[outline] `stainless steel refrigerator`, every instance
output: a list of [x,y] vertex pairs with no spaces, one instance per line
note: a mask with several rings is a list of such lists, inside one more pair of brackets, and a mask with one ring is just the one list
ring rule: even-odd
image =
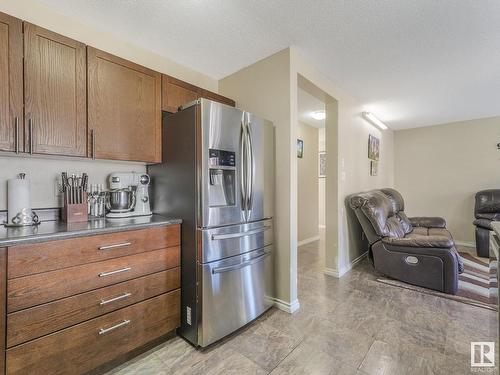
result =
[[152,186],[152,208],[155,213],[183,218],[181,233],[182,248],[181,255],[181,267],[182,305],[180,334],[196,346],[207,346],[255,319],[272,305],[273,285],[273,224],[274,190],[274,128],[271,122],[259,118],[245,111],[205,99],[199,99],[183,107],[178,113],[163,115],[163,163],[148,167]]

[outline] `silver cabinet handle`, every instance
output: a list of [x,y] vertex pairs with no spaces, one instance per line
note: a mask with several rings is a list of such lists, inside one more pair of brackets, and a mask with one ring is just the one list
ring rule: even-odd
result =
[[30,144],[30,154],[33,154],[33,121],[34,120],[30,119],[28,121],[29,132]]
[[260,233],[272,228],[271,226],[265,226],[263,227],[243,232],[224,234],[213,234],[211,238],[213,239],[211,240],[221,240],[225,239],[238,238],[256,234]]
[[123,321],[113,326],[106,328],[101,328],[99,331],[99,335],[102,335],[107,333],[116,329],[127,325],[131,323],[131,321],[129,320],[123,320]]
[[19,154],[19,118],[17,117],[15,117],[15,150],[16,154]]
[[235,265],[225,267],[215,268],[212,269],[212,274],[222,273],[243,268],[261,261],[270,255],[271,255],[271,252],[267,252],[263,254],[255,257],[248,260]]
[[101,250],[107,250],[117,248],[124,247],[132,245],[132,243],[130,242],[126,242],[122,243],[114,244],[110,245],[102,246],[97,249]]
[[100,303],[101,306],[117,301],[130,297],[132,294],[128,292],[126,292],[121,295],[108,299],[102,299]]
[[95,149],[96,141],[95,143],[96,137],[96,133],[94,129],[91,130],[92,144],[92,158],[95,159],[96,157],[95,153]]
[[132,269],[131,267],[126,267],[124,268],[112,271],[104,272],[100,273],[99,276],[99,277],[103,277],[112,275],[128,271]]

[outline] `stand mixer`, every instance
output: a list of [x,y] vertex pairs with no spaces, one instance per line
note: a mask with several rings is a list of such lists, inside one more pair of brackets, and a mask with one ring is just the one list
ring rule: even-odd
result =
[[111,190],[107,197],[106,206],[109,211],[106,218],[126,218],[140,216],[148,216],[152,215],[150,207],[148,186],[149,188],[150,180],[149,175],[132,172],[123,173],[123,172],[111,173],[107,181]]

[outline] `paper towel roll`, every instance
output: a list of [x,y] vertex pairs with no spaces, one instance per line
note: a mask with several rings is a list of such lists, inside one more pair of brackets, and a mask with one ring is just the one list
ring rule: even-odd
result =
[[28,211],[26,213],[31,217],[30,185],[29,180],[20,178],[14,179],[8,179],[8,223],[12,225],[12,219],[21,212],[21,210],[25,209]]

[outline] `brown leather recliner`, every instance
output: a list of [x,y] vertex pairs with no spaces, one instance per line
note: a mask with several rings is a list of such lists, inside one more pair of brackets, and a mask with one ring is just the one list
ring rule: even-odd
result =
[[404,212],[404,202],[400,193],[393,189],[387,188],[353,195],[348,198],[348,202],[355,213],[370,244],[370,250],[374,266],[376,270],[388,276],[411,284],[436,290],[450,294],[456,294],[458,287],[458,274],[463,272],[463,263],[456,249],[454,241],[450,233],[446,228],[446,223],[444,219],[437,217],[418,217],[408,218]]
[[488,190],[479,191],[475,196],[475,206],[474,210],[475,220],[473,223],[476,227],[475,231],[476,243],[476,251],[478,256],[489,258],[490,233],[493,229],[491,225],[493,221],[500,221],[500,189],[490,189]]

